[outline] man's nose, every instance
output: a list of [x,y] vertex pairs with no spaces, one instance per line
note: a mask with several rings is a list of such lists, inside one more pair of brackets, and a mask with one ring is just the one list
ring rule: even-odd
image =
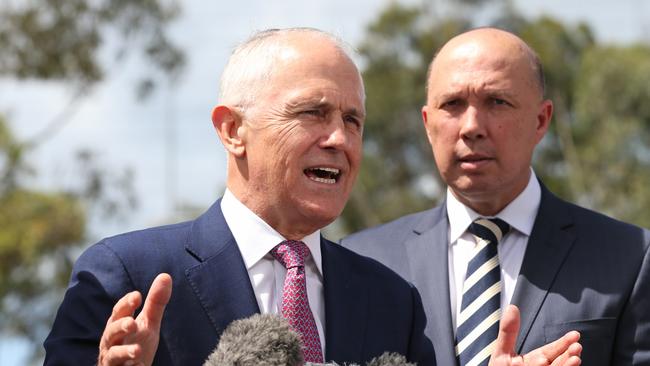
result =
[[327,148],[341,149],[346,145],[348,141],[348,137],[346,128],[345,123],[342,118],[339,116],[334,118],[327,124],[326,133],[321,144],[322,147]]
[[477,139],[484,138],[486,134],[485,127],[485,118],[484,114],[480,109],[470,105],[465,111],[462,116],[461,123],[460,134],[462,138],[472,140]]

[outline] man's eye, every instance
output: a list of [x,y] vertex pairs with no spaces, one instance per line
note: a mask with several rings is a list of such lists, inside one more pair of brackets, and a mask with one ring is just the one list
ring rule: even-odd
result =
[[445,109],[446,108],[450,108],[455,107],[460,105],[460,100],[456,99],[452,99],[444,102],[441,104],[441,108]]
[[359,118],[352,116],[346,116],[345,115],[344,120],[346,123],[350,123],[358,127],[362,126],[361,125],[361,122]]
[[499,98],[492,98],[492,103],[496,105],[511,105],[506,100]]
[[301,112],[301,114],[319,117],[323,115],[323,112],[320,110],[316,109],[312,109],[310,110],[305,110]]

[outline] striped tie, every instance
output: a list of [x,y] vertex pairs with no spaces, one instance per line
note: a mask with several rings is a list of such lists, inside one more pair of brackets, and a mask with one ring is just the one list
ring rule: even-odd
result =
[[457,321],[456,348],[456,354],[461,366],[487,365],[495,343],[498,333],[499,320],[501,315],[500,302],[501,282],[497,246],[499,240],[509,232],[510,226],[502,220],[495,218],[489,219],[479,218],[469,226],[468,231],[475,236],[477,243],[474,255],[468,264],[467,271],[463,287],[463,292],[460,315]]

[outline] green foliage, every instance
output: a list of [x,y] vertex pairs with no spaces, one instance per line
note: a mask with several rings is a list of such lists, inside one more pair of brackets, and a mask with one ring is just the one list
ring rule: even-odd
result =
[[[546,94],[555,104],[554,118],[547,136],[538,147],[534,161],[535,171],[553,191],[568,199],[639,225],[650,227],[650,103],[650,47],[646,45],[606,47],[599,44],[587,24],[568,25],[547,16],[531,20],[524,18],[507,3],[492,24],[518,34],[538,52],[546,73]],[[368,96],[366,105],[368,113],[364,139],[364,160],[358,182],[340,221],[343,231],[349,232],[380,223],[408,213],[430,208],[443,197],[445,187],[438,176],[421,119],[421,108],[425,103],[425,84],[428,65],[437,49],[451,37],[473,26],[471,18],[463,16],[436,18],[427,6],[407,6],[392,3],[368,26],[366,36],[360,47],[364,68],[363,73]],[[463,2],[464,9],[485,2]]]
[[71,89],[73,98],[36,138],[27,142],[17,141],[0,113],[0,335],[25,338],[33,344],[35,361],[42,352],[41,343],[47,333],[69,277],[72,264],[82,248],[93,239],[88,231],[91,220],[100,219],[104,222],[120,218],[125,211],[134,208],[136,203],[132,188],[133,176],[132,171],[103,167],[91,151],[81,151],[69,167],[76,168],[77,178],[73,185],[59,191],[38,190],[29,186],[26,178],[37,173],[28,165],[29,152],[66,122],[77,103],[121,61],[135,51],[151,66],[135,88],[138,96],[144,98],[155,88],[157,76],[166,76],[173,82],[184,66],[184,54],[167,38],[165,28],[179,13],[180,9],[174,0],[97,0],[29,0],[4,2],[0,14],[0,76],[20,80],[41,80],[56,81]]
[[35,192],[26,190],[14,190],[0,197],[0,261],[3,265],[0,269],[0,297],[4,297],[12,288],[11,273],[18,265],[23,266],[36,264],[42,255],[46,255],[62,246],[80,241],[83,236],[85,225],[84,211],[77,200],[70,196],[64,194]]
[[576,123],[573,130],[578,154],[584,178],[586,198],[589,205],[600,208],[610,214],[641,225],[650,226],[650,185],[650,104],[650,47],[643,45],[626,47],[594,47],[584,54],[575,90],[575,105]]
[[[52,300],[59,299],[59,291],[64,286],[70,270],[70,262],[67,258],[71,245],[79,244],[85,235],[85,212],[79,199],[63,192],[39,192],[23,187],[21,183],[24,175],[31,172],[24,165],[24,146],[16,141],[7,127],[4,119],[0,115],[0,159],[1,165],[0,186],[0,315],[0,327],[5,335],[10,334],[26,337],[35,342],[42,339],[50,321],[54,307]],[[40,309],[38,305],[50,304]]]
[[[6,75],[22,79],[33,78],[41,80],[63,80],[76,83],[78,88],[83,89],[101,80],[106,72],[98,58],[101,46],[114,45],[115,57],[120,60],[134,47],[159,70],[170,76],[176,76],[184,64],[184,54],[171,43],[164,32],[164,27],[179,14],[179,8],[175,3],[155,0],[138,1],[118,0],[89,1],[85,0],[49,0],[44,1],[5,2],[0,12],[0,63],[0,75]],[[139,83],[138,91],[142,97],[154,86],[153,75],[145,75]]]
[[80,152],[72,165],[76,167],[78,180],[75,186],[59,191],[45,191],[29,188],[25,183],[27,176],[35,173],[26,167],[25,158],[28,146],[15,140],[0,114],[0,328],[3,336],[11,335],[26,338],[32,342],[34,349],[34,359],[38,358],[42,352],[40,345],[49,330],[56,309],[61,300],[62,292],[68,281],[73,261],[85,245],[91,240],[88,229],[88,223],[92,217],[108,220],[119,218],[124,211],[135,207],[131,172],[102,167],[91,152]]

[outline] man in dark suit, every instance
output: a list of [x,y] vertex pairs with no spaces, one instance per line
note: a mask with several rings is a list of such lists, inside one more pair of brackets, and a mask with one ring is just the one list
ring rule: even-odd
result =
[[[364,363],[386,351],[399,353],[422,366],[435,364],[432,343],[424,336],[425,318],[419,294],[410,284],[382,265],[323,239],[319,230],[340,215],[359,169],[364,118],[364,90],[359,72],[339,41],[324,33],[308,29],[262,31],[235,50],[222,76],[220,103],[212,112],[213,124],[228,154],[227,191],[207,212],[194,221],[124,234],[105,239],[88,249],[76,262],[69,286],[46,344],[46,365],[94,364],[105,365],[200,365],[219,342],[220,334],[231,321],[259,313],[279,313],[293,321],[304,342],[305,360]],[[536,352],[561,364],[574,365],[580,350],[575,332]],[[512,356],[513,328],[517,327],[516,319],[503,329],[504,335],[495,365],[515,365],[522,360]]]
[[[224,328],[232,321],[258,313],[284,313],[285,279],[290,271],[270,251],[287,240],[298,243],[305,260],[296,275],[305,277],[308,310],[302,319],[311,325],[306,331],[314,358],[308,360],[364,363],[386,351],[397,352],[422,365],[434,365],[433,347],[424,335],[425,319],[418,292],[409,284],[383,265],[323,239],[318,231],[339,216],[355,180],[361,159],[362,134],[365,114],[363,85],[360,74],[338,39],[319,31],[304,29],[262,31],[235,50],[221,79],[220,104],[211,113],[215,128],[228,153],[227,192],[207,212],[194,221],[124,234],[103,240],[87,250],[76,262],[68,289],[46,343],[46,365],[136,364],[175,365],[201,365],[214,349]],[[136,311],[143,302],[141,294],[147,296],[141,311]]]
[[[343,240],[343,245],[386,264],[414,284],[421,294],[428,322],[425,333],[433,340],[438,365],[465,364],[462,358],[464,333],[461,329],[473,315],[465,305],[465,299],[487,272],[495,271],[498,284],[480,306],[489,308],[491,299],[502,309],[509,304],[516,304],[523,314],[515,351],[526,352],[571,329],[581,331],[582,357],[584,365],[650,365],[650,232],[563,201],[548,191],[536,177],[530,166],[533,150],[546,133],[553,110],[552,102],[544,98],[544,79],[541,65],[534,51],[515,35],[498,29],[484,28],[462,33],[442,47],[429,67],[427,104],[422,109],[423,120],[439,172],[448,186],[445,200],[440,207],[400,218],[390,223],[355,234]],[[470,230],[477,219],[501,224],[493,260],[474,273],[473,262],[482,240]],[[496,317],[483,324],[497,327]],[[486,329],[475,326],[477,334]]]

